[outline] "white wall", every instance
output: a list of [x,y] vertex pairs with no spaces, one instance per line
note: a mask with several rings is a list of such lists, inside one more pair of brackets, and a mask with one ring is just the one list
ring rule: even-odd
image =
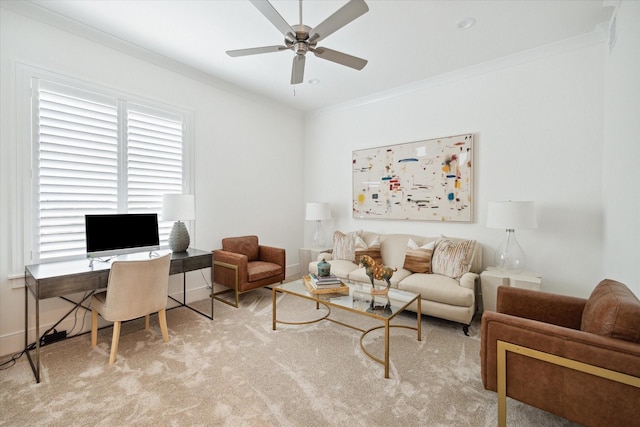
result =
[[610,53],[607,47],[605,55],[604,147],[603,154],[604,176],[603,184],[604,230],[604,276],[615,278],[625,283],[640,297],[640,120],[640,2],[632,1],[623,1],[616,14],[616,41]]
[[[381,96],[322,111],[303,119],[295,112],[239,93],[215,82],[205,82],[167,69],[0,8],[0,356],[22,349],[24,290],[14,265],[15,241],[22,236],[12,217],[15,205],[22,205],[18,137],[26,124],[16,122],[16,65],[22,63],[194,111],[196,220],[192,246],[203,249],[216,248],[222,237],[255,232],[265,242],[287,248],[288,275],[297,272],[297,251],[305,238],[304,201],[330,201],[336,228],[344,230],[363,229],[431,235],[446,234],[477,239],[485,247],[484,260],[490,266],[493,250],[503,238],[502,232],[484,227],[487,202],[511,198],[537,201],[540,228],[516,232],[529,257],[529,268],[543,274],[543,289],[584,297],[603,276],[626,281],[640,295],[640,200],[638,196],[640,113],[639,3],[625,0],[617,13],[618,43],[609,57],[605,43],[581,38],[452,74]],[[359,220],[351,219],[351,151],[358,149],[465,133],[475,133],[475,212],[472,224]],[[55,300],[43,301],[43,327],[52,323],[70,307]],[[188,275],[190,287],[203,287],[209,278],[208,272]]]
[[[305,155],[305,193],[308,199],[315,198],[328,201],[332,204],[336,227],[344,231],[363,229],[384,232],[404,232],[432,236],[441,234],[476,239],[484,246],[484,265],[492,265],[493,252],[503,237],[504,231],[485,228],[487,202],[499,200],[533,200],[537,203],[539,227],[535,230],[518,230],[516,234],[528,257],[528,268],[543,276],[543,290],[585,297],[603,276],[602,164],[603,116],[603,41],[595,42],[593,37],[583,37],[532,52],[528,52],[409,87],[400,94],[368,99],[319,112],[306,118]],[[351,217],[351,150],[468,133],[474,133],[475,201],[475,218],[471,224],[406,221],[358,220]],[[328,168],[335,170],[331,174],[321,173]]]
[[[16,243],[22,236],[20,218],[13,218],[14,210],[23,205],[21,176],[25,173],[18,160],[23,147],[18,146],[19,136],[30,123],[17,121],[16,109],[22,94],[16,90],[18,64],[24,64],[145,98],[191,110],[194,116],[196,218],[191,247],[208,250],[220,247],[221,237],[257,233],[262,243],[283,247],[287,250],[289,268],[287,275],[298,272],[298,249],[303,243],[303,214],[302,157],[303,121],[299,113],[265,101],[232,93],[104,46],[0,7],[0,88],[1,93],[0,142],[0,356],[19,351],[23,346],[24,312],[24,290],[21,279],[8,279],[21,274],[23,262]],[[43,301],[41,319],[42,328],[50,325],[72,306],[55,299]],[[209,270],[188,274],[189,288],[202,289],[210,279]],[[181,277],[172,277],[172,288],[181,289]],[[72,319],[61,325],[60,329],[71,329]],[[88,328],[90,321],[89,315],[84,330]]]

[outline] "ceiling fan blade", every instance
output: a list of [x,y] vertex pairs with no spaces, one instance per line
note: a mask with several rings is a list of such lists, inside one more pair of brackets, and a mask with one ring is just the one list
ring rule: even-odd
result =
[[266,0],[249,0],[288,40],[295,41],[295,32],[287,22],[270,3]]
[[322,47],[317,47],[319,48],[310,49],[317,57],[352,68],[358,70],[362,70],[368,62],[367,60],[337,51],[330,49]]
[[234,57],[244,56],[251,55],[267,53],[277,52],[285,50],[289,50],[290,48],[284,46],[278,45],[276,46],[270,46],[251,48],[232,50],[226,51],[227,55]]
[[298,54],[294,57],[293,61],[291,79],[291,85],[299,84],[303,82],[304,74],[305,59],[305,55]]
[[318,42],[354,20],[368,11],[369,9],[364,0],[351,0],[321,23],[311,30],[309,38],[310,43]]

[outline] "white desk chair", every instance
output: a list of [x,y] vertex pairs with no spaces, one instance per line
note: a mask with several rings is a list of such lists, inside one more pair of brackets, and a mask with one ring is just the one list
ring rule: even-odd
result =
[[120,333],[121,322],[145,316],[145,329],[149,329],[149,314],[157,312],[164,341],[169,341],[166,320],[166,311],[171,254],[162,257],[139,261],[113,261],[110,271],[107,290],[94,294],[91,299],[92,317],[91,346],[97,345],[98,313],[106,320],[114,322],[114,326],[109,364],[114,364],[116,357]]

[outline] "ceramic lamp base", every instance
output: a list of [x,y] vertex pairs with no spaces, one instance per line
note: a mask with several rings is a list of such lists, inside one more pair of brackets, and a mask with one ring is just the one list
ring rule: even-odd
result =
[[169,238],[169,248],[174,252],[182,252],[186,251],[189,246],[190,242],[190,238],[186,227],[184,223],[180,221],[176,221],[173,226],[170,233]]

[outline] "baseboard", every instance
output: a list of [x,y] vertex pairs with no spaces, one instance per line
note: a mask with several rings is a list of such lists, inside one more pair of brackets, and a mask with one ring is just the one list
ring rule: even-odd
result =
[[[91,312],[81,309],[85,314],[79,313],[77,319],[72,315],[65,319],[54,328],[59,331],[66,330],[68,335],[72,334],[77,335],[90,332],[91,326]],[[23,329],[0,336],[0,361],[22,351],[25,346]],[[207,299],[210,293],[210,289],[206,284],[197,288],[187,289],[187,303]],[[29,321],[30,326],[28,343],[34,343],[36,339],[35,327],[33,317]],[[40,325],[41,334],[42,333],[52,327],[59,319],[57,319],[52,322]],[[182,288],[179,292],[172,292],[171,296],[177,300],[182,302]],[[169,300],[167,308],[179,306],[175,301]],[[78,331],[78,325],[83,325],[82,329]],[[72,330],[75,324],[76,328]]]

